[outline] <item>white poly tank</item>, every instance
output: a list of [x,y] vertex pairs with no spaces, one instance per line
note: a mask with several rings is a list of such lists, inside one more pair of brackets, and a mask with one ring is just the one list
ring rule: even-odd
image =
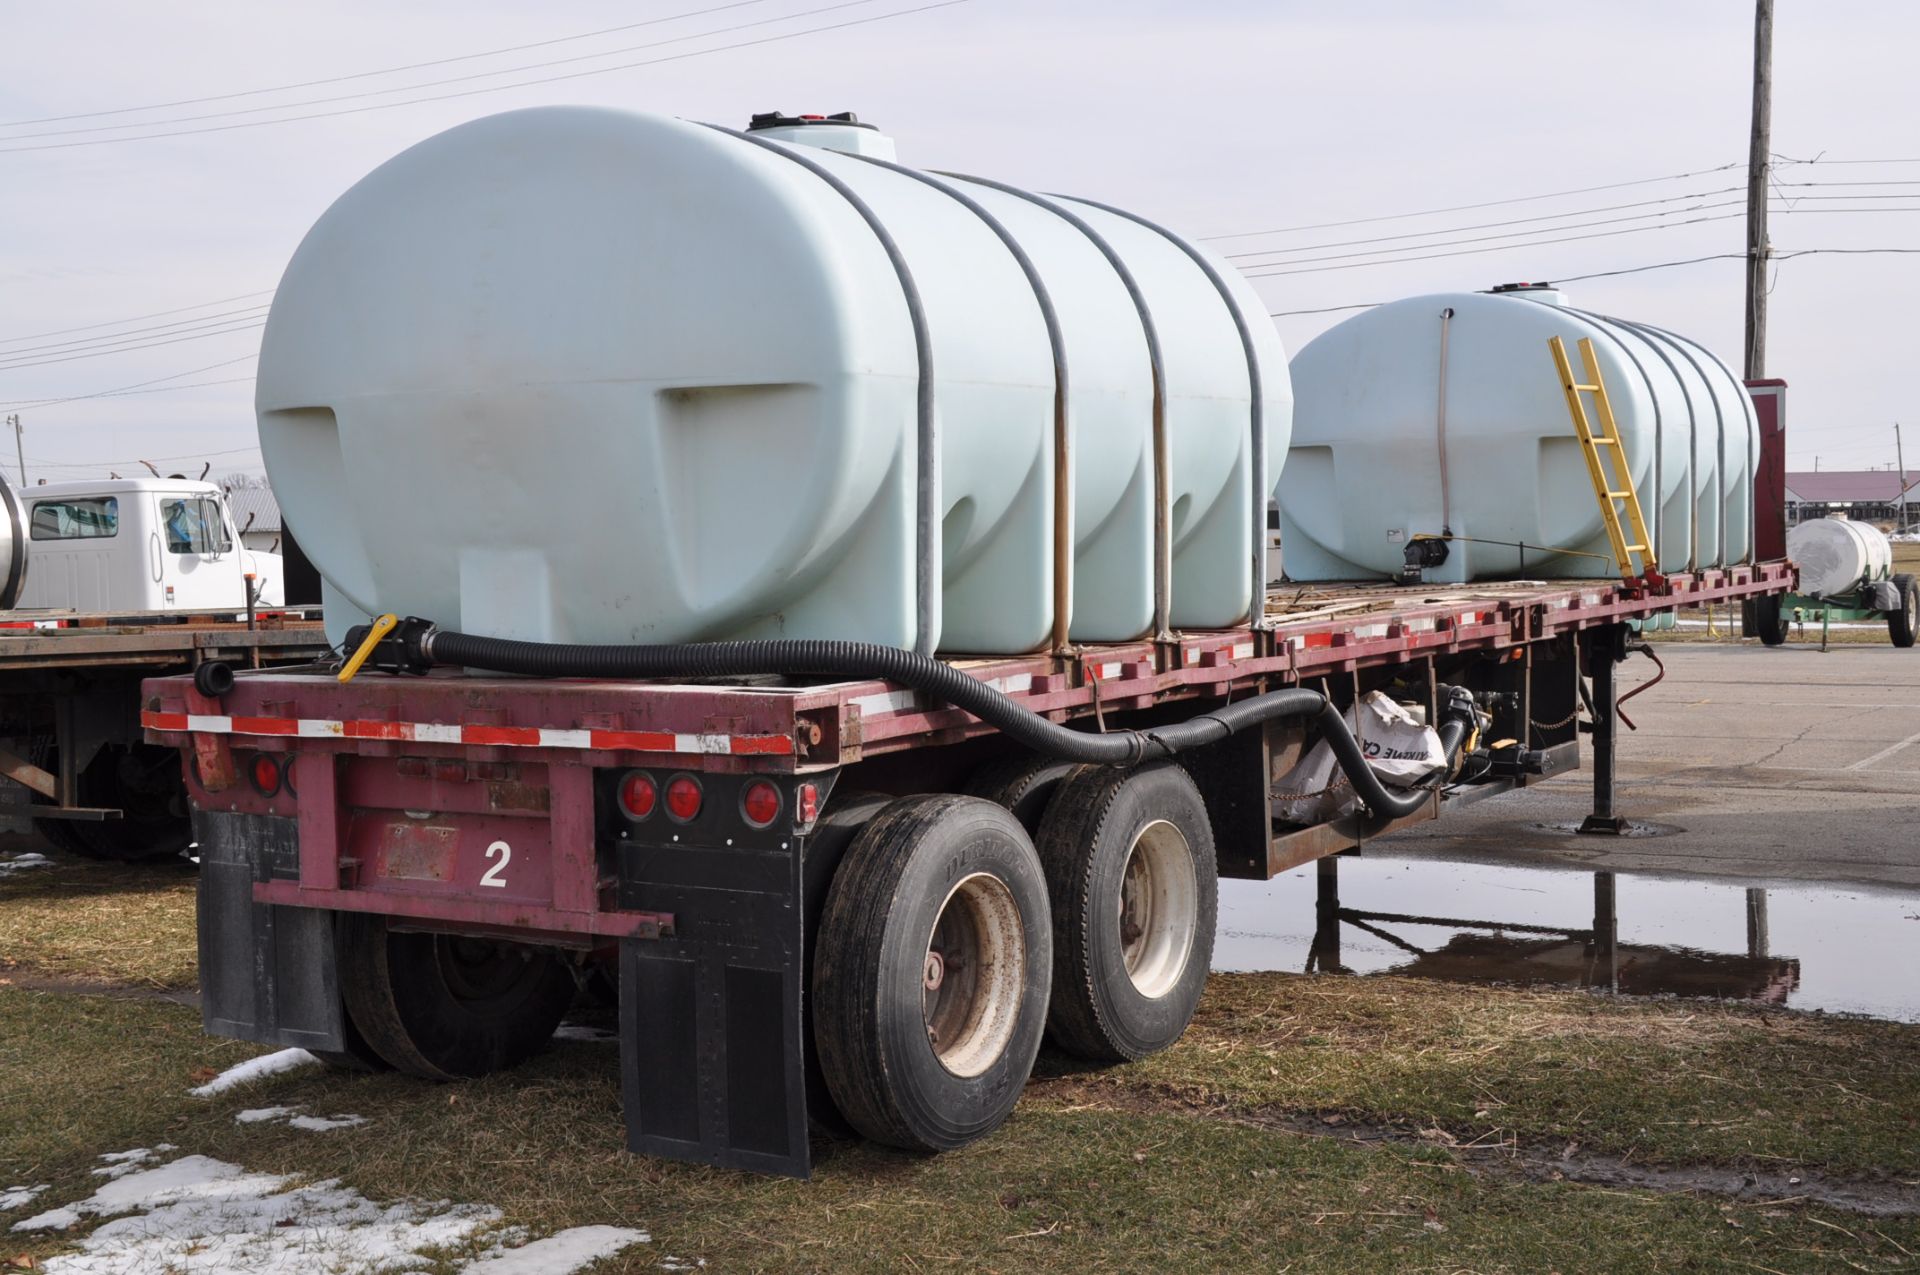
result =
[[1299,351],[1290,367],[1296,396],[1292,446],[1278,485],[1285,572],[1292,580],[1369,579],[1398,573],[1409,537],[1452,534],[1446,563],[1425,572],[1435,582],[1545,577],[1602,577],[1617,570],[1549,346],[1551,336],[1563,337],[1577,378],[1586,380],[1577,341],[1591,338],[1661,569],[1668,573],[1745,561],[1753,545],[1753,476],[1758,460],[1758,423],[1743,384],[1726,365],[1695,342],[1655,327],[1575,309],[1549,285],[1516,285],[1491,292],[1421,296],[1379,306],[1331,328]]
[[[1288,440],[1291,401],[1284,355],[1258,298],[1236,273],[1181,238],[1113,209],[895,165],[891,139],[850,117],[759,117],[745,134],[643,113],[539,107],[463,124],[401,153],[342,195],[300,244],[276,295],[262,345],[257,396],[262,451],[285,516],[324,579],[330,634],[370,613],[416,614],[474,634],[552,641],[661,643],[746,638],[836,638],[983,655],[1035,650],[1055,639],[1129,641],[1157,627],[1219,628],[1247,620],[1263,570],[1264,513]],[[1167,457],[1156,463],[1156,416]]]
[[1892,567],[1892,550],[1887,536],[1874,526],[1843,519],[1821,518],[1801,522],[1787,530],[1786,555],[1800,570],[1798,593],[1815,599],[1832,599],[1855,592],[1862,583],[1888,578]]

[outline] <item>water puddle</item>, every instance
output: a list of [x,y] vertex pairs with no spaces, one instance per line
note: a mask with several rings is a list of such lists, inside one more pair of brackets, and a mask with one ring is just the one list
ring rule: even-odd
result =
[[1391,973],[1460,982],[1607,988],[1627,994],[1704,995],[1920,1023],[1920,896],[1844,886],[1749,888],[1748,884],[1368,856],[1324,860],[1264,882],[1222,880],[1215,970]]

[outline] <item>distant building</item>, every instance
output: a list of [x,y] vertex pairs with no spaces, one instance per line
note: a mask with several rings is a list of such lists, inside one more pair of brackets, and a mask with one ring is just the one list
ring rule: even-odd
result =
[[282,524],[279,506],[270,487],[261,482],[247,485],[225,484],[228,501],[243,542],[250,550],[281,552]]
[[[1824,470],[1787,473],[1785,498],[1788,524],[1819,517],[1840,516],[1861,521],[1892,523],[1898,520],[1902,477],[1892,469],[1863,471]],[[1908,521],[1920,519],[1920,471],[1908,471],[1906,501]]]

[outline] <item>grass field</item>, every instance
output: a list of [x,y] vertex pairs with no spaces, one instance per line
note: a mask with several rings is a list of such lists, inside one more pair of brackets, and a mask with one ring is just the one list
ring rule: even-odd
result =
[[[191,883],[78,864],[0,880],[0,1185],[47,1184],[39,1202],[0,1216],[0,1226],[95,1190],[100,1154],[165,1143],[256,1171],[343,1182],[373,1200],[442,1199],[492,1205],[535,1234],[589,1223],[641,1227],[653,1238],[592,1269],[799,1271],[985,1270],[1063,1272],[1226,1269],[1323,1271],[1920,1270],[1920,1028],[1690,1002],[1627,1003],[1576,993],[1476,989],[1395,979],[1217,975],[1194,1027],[1174,1050],[1139,1065],[1090,1071],[1049,1052],[1009,1126],[972,1149],[929,1160],[853,1143],[819,1142],[815,1180],[803,1185],[625,1156],[615,1049],[606,1041],[564,1040],[521,1070],[458,1086],[305,1068],[207,1100],[187,1088],[261,1049],[202,1036],[195,1010],[161,997],[192,978]],[[366,1117],[359,1127],[307,1133],[282,1122],[236,1123],[239,1110],[272,1106]],[[0,1232],[0,1259],[61,1255],[70,1237]],[[448,1272],[472,1254],[456,1245],[434,1255]]]

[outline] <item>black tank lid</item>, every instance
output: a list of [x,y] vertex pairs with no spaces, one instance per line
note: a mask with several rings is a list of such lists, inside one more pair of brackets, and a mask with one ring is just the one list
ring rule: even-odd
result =
[[777,128],[825,124],[857,127],[877,130],[877,125],[861,122],[853,112],[847,111],[828,115],[814,114],[789,115],[779,112],[757,113],[751,116],[748,128],[749,132]]

